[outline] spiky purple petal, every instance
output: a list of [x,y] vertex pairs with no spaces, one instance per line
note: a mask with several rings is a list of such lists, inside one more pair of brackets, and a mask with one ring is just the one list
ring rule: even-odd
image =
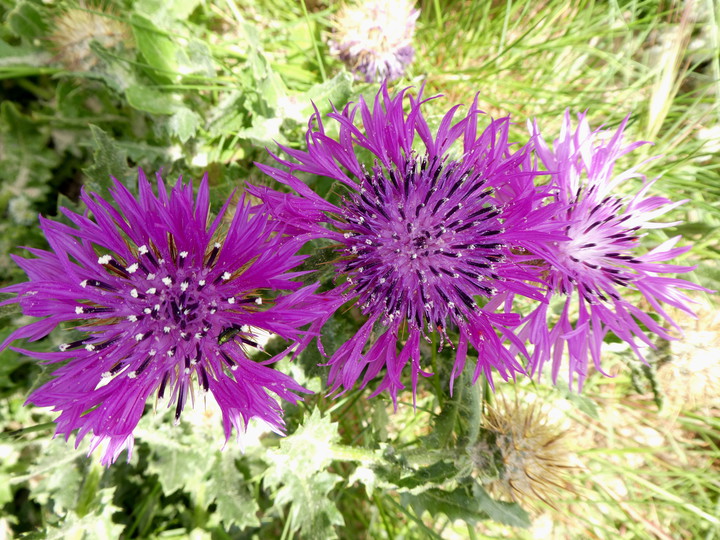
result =
[[296,254],[301,242],[285,235],[265,214],[256,213],[241,199],[230,222],[223,220],[229,199],[214,220],[209,222],[209,189],[207,175],[202,181],[195,199],[192,184],[179,181],[169,190],[157,176],[157,196],[141,170],[136,197],[116,180],[109,201],[84,190],[81,198],[88,210],[84,215],[61,209],[73,226],[41,218],[40,225],[52,250],[28,249],[34,258],[14,258],[28,276],[28,281],[4,289],[18,295],[7,302],[19,302],[25,315],[45,318],[14,331],[1,347],[19,339],[38,340],[60,325],[76,330],[58,352],[42,353],[18,349],[47,363],[64,363],[53,372],[53,379],[30,394],[28,402],[58,411],[57,432],[67,438],[77,429],[77,442],[89,434],[91,451],[105,443],[102,463],[111,464],[125,448],[131,452],[134,429],[153,393],[175,408],[176,421],[197,390],[212,393],[221,408],[226,440],[235,426],[239,434],[251,418],[259,418],[276,431],[283,430],[282,410],[272,394],[294,403],[305,389],[288,376],[267,366],[249,353],[263,350],[255,335],[260,328],[295,343],[305,338],[301,328],[321,316],[322,299],[313,295],[317,285],[303,288],[293,280],[302,258]]

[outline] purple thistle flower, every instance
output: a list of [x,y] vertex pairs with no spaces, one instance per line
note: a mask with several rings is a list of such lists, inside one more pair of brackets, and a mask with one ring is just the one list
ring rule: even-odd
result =
[[[662,307],[661,302],[695,316],[687,304],[693,301],[678,290],[708,290],[684,280],[662,276],[667,273],[686,273],[695,267],[663,263],[688,251],[692,246],[677,247],[679,236],[670,239],[646,253],[638,249],[643,230],[672,226],[678,223],[658,223],[654,220],[685,202],[671,202],[668,198],[646,195],[655,181],[646,182],[640,191],[623,198],[616,189],[632,178],[643,177],[635,168],[615,173],[616,160],[646,143],[640,141],[623,146],[623,133],[629,117],[624,120],[615,132],[601,130],[591,131],[584,113],[579,115],[577,128],[573,130],[570,113],[566,111],[560,136],[552,149],[537,135],[537,154],[547,169],[553,173],[553,185],[557,187],[557,199],[567,209],[552,219],[568,235],[565,240],[552,242],[546,246],[553,256],[547,267],[548,296],[563,295],[565,300],[559,320],[549,325],[546,304],[539,304],[526,318],[520,335],[535,345],[531,360],[531,373],[540,373],[545,363],[552,358],[552,379],[556,382],[566,345],[569,359],[568,371],[571,385],[576,374],[580,390],[587,374],[588,350],[596,369],[603,373],[601,365],[601,347],[605,336],[609,331],[628,343],[640,359],[645,361],[636,340],[654,348],[650,333],[668,340],[674,339],[666,328],[638,306],[636,299],[622,297],[628,289],[639,292],[655,312],[680,333],[680,328]],[[577,320],[571,324],[571,312]],[[536,124],[532,132],[539,133]]]
[[394,2],[381,2],[377,0],[362,0],[342,7],[334,17],[332,38],[329,42],[330,52],[344,62],[358,80],[369,82],[391,81],[400,78],[414,58],[414,49],[412,43],[416,22],[420,12],[412,7],[414,3],[409,0],[398,0]]
[[[474,380],[482,373],[491,381],[492,367],[506,380],[525,369],[503,344],[506,339],[523,350],[511,329],[521,321],[519,315],[494,312],[500,303],[490,299],[501,293],[522,295],[541,301],[543,295],[524,281],[539,279],[512,248],[537,250],[555,236],[543,230],[552,205],[535,210],[539,190],[524,190],[537,173],[531,166],[527,147],[513,151],[508,141],[509,118],[492,121],[482,133],[477,134],[477,118],[481,114],[475,101],[464,118],[454,123],[457,105],[445,115],[434,135],[423,117],[421,96],[410,98],[410,112],[403,112],[404,91],[391,99],[384,84],[370,109],[362,98],[358,105],[327,115],[340,125],[337,140],[327,135],[317,110],[306,136],[307,151],[281,147],[294,161],[273,157],[290,170],[258,165],[265,173],[294,189],[300,197],[263,188],[249,188],[262,198],[276,217],[310,236],[330,238],[338,243],[336,268],[338,277],[336,309],[351,298],[367,318],[361,329],[329,358],[331,391],[350,388],[360,379],[363,387],[384,369],[384,378],[373,395],[387,389],[395,402],[402,385],[400,374],[409,363],[414,396],[419,375],[430,376],[421,366],[420,341],[437,332],[441,346],[450,341],[449,328],[458,332],[453,378],[463,370],[470,345],[478,352]],[[339,206],[324,200],[294,175],[298,171],[334,178],[346,188]],[[369,152],[375,161],[368,167],[357,158],[363,152]],[[495,189],[508,196],[504,201],[495,198]],[[417,136],[424,150],[414,150]],[[358,114],[364,129],[354,125]],[[518,196],[509,201],[511,191]]]
[[[318,316],[319,299],[312,294],[316,286],[303,288],[291,279],[299,274],[291,272],[303,259],[295,253],[300,244],[284,236],[264,214],[251,214],[249,206],[241,201],[230,221],[222,222],[230,201],[225,202],[218,216],[209,225],[209,189],[206,175],[194,200],[192,184],[179,181],[168,191],[158,174],[156,196],[141,170],[137,198],[116,180],[111,194],[116,207],[96,194],[80,195],[88,210],[84,215],[61,209],[75,227],[39,218],[51,250],[28,249],[35,259],[14,258],[30,280],[3,289],[19,296],[3,303],[19,302],[25,315],[43,318],[15,331],[0,347],[22,338],[37,341],[61,324],[80,333],[76,340],[62,344],[58,352],[44,353],[15,349],[49,363],[66,362],[53,373],[54,378],[30,394],[28,402],[58,411],[57,432],[67,438],[77,428],[77,443],[91,432],[90,451],[107,442],[101,461],[109,466],[126,447],[129,458],[133,445],[133,432],[152,393],[174,405],[176,422],[189,399],[195,400],[194,386],[211,393],[221,408],[226,441],[236,427],[238,438],[251,418],[259,418],[275,431],[283,430],[282,410],[270,392],[294,403],[300,398],[294,393],[307,391],[288,376],[266,366],[279,357],[257,362],[248,353],[261,347],[256,340],[256,329],[263,329],[295,342],[302,337],[299,328]],[[268,297],[267,291],[294,291],[284,296]]]

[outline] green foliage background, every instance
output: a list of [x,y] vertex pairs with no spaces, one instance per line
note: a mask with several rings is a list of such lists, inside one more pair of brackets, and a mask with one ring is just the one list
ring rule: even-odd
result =
[[[324,397],[319,353],[310,349],[297,362],[280,366],[318,393],[286,411],[289,437],[282,439],[252,425],[242,453],[232,440],[223,451],[219,417],[201,408],[175,427],[163,410],[145,416],[138,431],[134,458],[105,470],[70,443],[53,438],[52,413],[22,406],[27,394],[49,374],[35,362],[8,350],[0,353],[0,533],[31,538],[315,538],[534,537],[528,513],[515,503],[492,499],[485,490],[496,471],[475,472],[468,451],[483,438],[480,403],[491,399],[486,389],[458,383],[453,398],[446,393],[450,352],[436,353],[429,347],[422,352],[438,367],[438,384],[421,386],[416,410],[404,402],[395,413],[384,397],[365,399],[367,392],[353,391],[335,400]],[[313,101],[323,113],[376,91],[377,85],[358,84],[328,52],[327,39],[336,2],[279,0],[125,0],[85,3],[0,0],[0,284],[10,284],[23,278],[10,258],[21,246],[44,247],[36,215],[57,216],[59,205],[77,209],[80,186],[103,193],[113,175],[133,190],[138,167],[170,178],[209,175],[215,208],[245,181],[266,182],[252,163],[268,162],[277,142],[301,147]],[[427,105],[431,125],[454,103],[470,103],[475,95],[490,116],[513,115],[516,140],[526,140],[524,121],[536,117],[545,134],[557,133],[563,110],[588,111],[592,126],[613,126],[630,113],[629,138],[654,142],[627,158],[626,166],[660,154],[643,168],[648,177],[661,176],[655,191],[690,201],[673,213],[682,224],[648,235],[648,246],[680,233],[696,246],[687,259],[699,267],[689,278],[716,290],[720,285],[720,157],[720,14],[712,0],[673,4],[653,0],[567,3],[562,1],[481,2],[428,0],[420,2],[415,61],[398,87],[425,84],[425,95],[446,94]],[[718,407],[679,413],[682,437],[671,441],[672,460],[655,452],[640,473],[608,459],[596,447],[584,448],[586,469],[573,473],[580,488],[554,502],[560,514],[549,514],[566,528],[553,529],[560,537],[719,538]],[[558,408],[576,425],[602,427],[609,402],[624,407],[639,396],[651,405],[645,418],[653,426],[662,393],[654,369],[673,358],[673,348],[662,349],[648,369],[633,365],[628,352],[618,345],[608,356],[622,373],[612,386],[592,377],[584,396],[526,383],[527,391]],[[603,487],[591,470],[618,472],[636,499],[628,503]],[[358,325],[351,312],[330,322],[326,345],[333,351]],[[0,313],[0,339],[26,320],[15,310],[5,306]],[[624,438],[612,452],[639,453],[637,441]],[[573,505],[585,504],[601,518],[588,518]],[[333,190],[321,179],[309,179],[321,193]],[[52,336],[38,345],[47,351],[58,344]],[[572,523],[558,517],[575,507]],[[88,26],[88,14],[107,24]]]

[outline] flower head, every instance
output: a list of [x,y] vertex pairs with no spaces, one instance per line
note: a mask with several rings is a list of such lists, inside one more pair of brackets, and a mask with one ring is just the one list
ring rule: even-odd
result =
[[[358,105],[329,115],[341,128],[337,140],[326,135],[319,113],[313,117],[307,136],[307,151],[282,148],[294,161],[277,160],[292,172],[260,165],[267,174],[297,190],[301,198],[256,187],[254,192],[265,200],[274,215],[294,227],[338,242],[336,271],[340,277],[338,306],[351,298],[368,319],[356,335],[334,353],[329,361],[332,389],[351,388],[360,377],[364,386],[385,367],[385,377],[376,392],[388,389],[394,400],[402,386],[399,375],[408,362],[412,367],[413,390],[421,373],[420,341],[438,333],[441,347],[451,340],[448,329],[457,330],[458,336],[453,373],[456,377],[465,365],[469,345],[479,352],[474,378],[483,373],[489,378],[494,367],[504,379],[524,371],[521,363],[502,346],[506,337],[517,344],[510,329],[520,321],[518,315],[495,313],[494,295],[510,291],[540,300],[542,296],[523,281],[536,278],[511,248],[540,244],[550,236],[541,231],[545,218],[533,210],[535,191],[508,202],[495,199],[494,190],[502,186],[503,192],[531,181],[535,174],[526,148],[513,150],[508,140],[509,119],[493,120],[481,134],[477,133],[478,104],[473,103],[464,119],[453,121],[457,106],[448,111],[434,135],[421,114],[422,98],[410,98],[410,112],[402,110],[406,91],[392,98],[383,85],[371,110],[362,98]],[[337,206],[321,198],[293,174],[296,170],[337,179],[346,188],[344,197]],[[359,161],[362,152],[369,152],[375,161],[368,163]],[[363,130],[355,125],[357,115],[362,119]],[[424,149],[415,151],[416,137]],[[318,223],[328,222],[330,230]]]
[[107,12],[100,8],[89,9],[85,8],[69,8],[54,19],[55,29],[50,38],[57,51],[59,60],[70,69],[78,71],[88,71],[98,64],[98,57],[91,47],[91,42],[96,42],[106,48],[111,49],[121,46],[126,46],[132,36],[129,27],[118,18],[115,14]]
[[516,397],[512,403],[502,397],[489,407],[484,418],[484,428],[494,441],[493,446],[483,441],[470,449],[470,457],[480,471],[487,471],[494,447],[498,448],[501,462],[499,477],[490,484],[491,489],[498,494],[529,507],[536,507],[539,500],[553,507],[553,500],[563,491],[573,491],[573,487],[568,480],[567,473],[576,466],[574,457],[569,447],[569,433],[556,423],[550,420],[545,409],[535,403]]
[[[531,362],[533,372],[541,371],[544,363],[552,357],[552,380],[557,378],[566,344],[569,358],[569,373],[571,382],[576,374],[580,388],[587,373],[588,350],[597,369],[602,371],[600,363],[602,341],[609,331],[628,343],[638,356],[643,359],[637,340],[649,346],[654,347],[650,334],[655,334],[665,339],[673,339],[664,326],[649,315],[631,298],[623,296],[632,290],[640,293],[650,307],[670,325],[680,331],[679,327],[662,307],[661,302],[675,307],[691,315],[690,299],[678,289],[705,290],[698,286],[683,280],[661,274],[689,272],[693,267],[668,264],[664,262],[686,253],[691,246],[675,247],[681,237],[674,237],[647,252],[640,251],[640,241],[646,229],[667,227],[678,223],[658,223],[653,221],[684,202],[673,202],[663,197],[646,196],[654,181],[646,182],[641,190],[630,196],[620,196],[618,188],[632,178],[641,176],[636,168],[615,172],[616,160],[645,143],[639,142],[623,145],[623,132],[627,123],[627,117],[615,132],[601,130],[591,131],[585,115],[579,115],[577,128],[573,130],[569,111],[564,118],[561,134],[551,150],[541,138],[537,137],[537,154],[549,171],[553,172],[553,183],[557,188],[557,198],[567,210],[553,219],[568,238],[553,242],[546,247],[554,259],[546,265],[549,296],[562,295],[564,304],[559,320],[548,326],[547,305],[542,303],[527,318],[523,333],[535,346]],[[571,324],[572,304],[577,301],[576,325]]]
[[[43,318],[15,331],[1,347],[17,339],[39,340],[61,324],[76,334],[55,352],[43,353],[17,349],[49,363],[66,362],[53,373],[54,379],[34,391],[27,401],[59,411],[56,432],[67,437],[78,427],[77,441],[92,433],[91,451],[102,443],[108,443],[102,459],[106,465],[116,460],[123,448],[132,449],[133,433],[151,394],[174,404],[176,421],[189,400],[195,401],[194,387],[212,393],[222,412],[225,436],[229,439],[234,425],[240,435],[250,418],[257,417],[276,430],[283,430],[282,410],[270,392],[294,403],[304,389],[287,376],[265,365],[275,360],[258,361],[248,353],[261,348],[254,334],[260,328],[290,340],[300,339],[299,328],[318,316],[312,288],[301,288],[290,271],[303,259],[294,254],[299,245],[283,236],[263,214],[252,215],[242,200],[228,225],[222,219],[230,200],[210,224],[209,217],[209,187],[205,176],[194,199],[192,185],[179,181],[169,191],[158,175],[156,196],[141,170],[137,198],[116,180],[111,193],[115,206],[98,195],[84,192],[81,198],[89,212],[81,215],[62,209],[74,227],[40,217],[40,225],[52,250],[27,249],[35,258],[14,258],[28,276],[28,281],[3,289],[18,296],[6,302],[18,302],[26,315]],[[267,294],[278,290],[295,291],[278,297]]]
[[403,75],[406,67],[412,62],[414,54],[412,40],[419,11],[413,7],[414,2],[407,0],[399,0],[395,2],[381,2],[377,0],[362,0],[343,6],[334,17],[334,32],[329,44],[331,53],[341,59],[353,73],[356,79],[368,82],[397,79]]

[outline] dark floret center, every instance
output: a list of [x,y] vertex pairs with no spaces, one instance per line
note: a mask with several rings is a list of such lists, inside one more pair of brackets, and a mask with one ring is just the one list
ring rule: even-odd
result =
[[615,285],[627,286],[632,279],[633,273],[625,269],[626,265],[640,262],[631,255],[639,238],[636,233],[640,227],[633,225],[633,214],[622,211],[623,200],[617,197],[609,196],[598,202],[592,198],[595,185],[584,194],[582,187],[578,189],[566,216],[572,223],[565,228],[565,234],[571,239],[558,244],[559,258],[566,270],[553,276],[555,289],[566,294],[575,289],[589,302],[608,301],[608,296],[616,300],[620,298],[614,290]]
[[350,195],[344,202],[342,219],[336,223],[345,233],[344,261],[341,266],[359,296],[363,311],[368,315],[382,313],[382,321],[387,324],[399,319],[406,319],[414,326],[422,328],[426,325],[445,326],[448,318],[455,324],[461,323],[477,307],[474,296],[493,294],[493,280],[499,279],[492,268],[503,259],[502,227],[498,219],[500,212],[490,198],[491,190],[483,189],[485,182],[481,174],[465,169],[461,162],[442,163],[438,160],[418,159],[413,157],[400,169],[387,170],[376,166],[363,180],[359,192]]
[[[78,317],[88,320],[88,315],[97,316],[93,322],[102,325],[112,320],[112,328],[123,332],[108,339],[103,333],[80,341],[61,345],[61,351],[83,347],[90,352],[100,352],[112,345],[135,344],[134,353],[109,364],[103,378],[113,377],[122,373],[134,380],[153,365],[160,384],[157,394],[162,398],[167,386],[173,385],[177,405],[176,418],[180,416],[191,374],[195,373],[199,384],[206,392],[217,368],[203,360],[209,342],[218,355],[224,369],[235,371],[238,365],[221,345],[233,340],[241,347],[248,346],[260,348],[253,340],[249,328],[236,326],[232,314],[254,309],[262,303],[261,298],[243,293],[235,297],[238,291],[231,283],[237,276],[216,266],[221,244],[215,243],[205,255],[201,265],[188,264],[188,253],[171,249],[169,260],[164,260],[153,246],[139,246],[134,261],[122,261],[109,253],[98,258],[102,279],[85,279],[79,285],[94,293],[88,295],[93,301],[80,303],[74,309]],[[98,294],[109,299],[102,306],[98,300]],[[101,352],[99,361],[107,357]]]

